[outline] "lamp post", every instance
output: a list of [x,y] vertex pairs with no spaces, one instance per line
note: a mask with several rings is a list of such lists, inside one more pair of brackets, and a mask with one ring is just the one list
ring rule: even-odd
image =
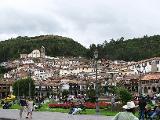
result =
[[[31,83],[29,81],[29,99],[31,96]],[[31,80],[31,70],[29,70],[29,76]]]
[[42,97],[42,83],[41,80],[39,85],[41,86],[39,86],[40,90],[40,97]]
[[99,112],[98,98],[99,97],[98,92],[98,86],[97,73],[97,62],[98,56],[98,52],[97,49],[94,53],[95,63],[96,61],[95,65],[96,79],[95,91],[96,93],[96,114],[100,113]]
[[137,72],[138,72],[139,76],[138,89],[138,93],[140,97],[142,95],[142,91],[141,78],[141,73],[142,73],[139,63],[136,68]]
[[19,98],[19,81],[18,83],[18,100]]

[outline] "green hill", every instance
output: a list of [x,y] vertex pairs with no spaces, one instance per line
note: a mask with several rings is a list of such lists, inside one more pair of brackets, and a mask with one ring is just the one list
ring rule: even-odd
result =
[[112,39],[110,42],[105,41],[103,44],[98,44],[97,46],[94,44],[90,45],[90,49],[87,49],[79,43],[75,41],[72,39],[60,36],[48,35],[43,35],[39,36],[31,37],[24,36],[26,37],[19,37],[0,42],[0,62],[9,60],[10,59],[15,59],[19,57],[19,54],[24,53],[29,53],[33,50],[36,49],[40,49],[42,45],[46,48],[46,54],[50,56],[67,56],[65,57],[74,56],[84,56],[88,58],[93,58],[93,53],[97,47],[99,54],[99,58],[104,58],[114,60],[115,60],[136,61],[153,57],[157,57],[160,56],[160,35],[156,35],[148,37],[149,36],[145,36],[142,38],[137,38],[125,40],[124,39],[123,37],[117,40]]
[[[105,41],[103,44],[101,44],[97,45],[99,53],[99,57],[102,58],[106,58],[114,60],[119,60],[132,61],[136,61],[153,57],[160,57],[160,35],[154,35],[154,36],[147,37],[149,36],[145,36],[142,38],[137,38],[125,40],[124,39],[123,37],[117,40],[112,39],[110,42]],[[90,51],[88,52],[88,56],[93,56],[93,52],[91,52],[95,49],[95,45],[93,43],[90,47]]]
[[48,35],[42,35],[40,36],[30,37],[24,36],[26,37],[21,37],[21,36],[16,38],[7,40],[5,41],[1,41],[0,44],[0,62],[10,60],[8,59],[12,59],[19,58],[19,54],[24,53],[29,53],[33,50],[36,49],[40,49],[42,45],[46,48],[46,54],[50,56],[84,56],[87,50],[85,47],[84,47],[79,43],[69,38],[64,37],[60,36]]

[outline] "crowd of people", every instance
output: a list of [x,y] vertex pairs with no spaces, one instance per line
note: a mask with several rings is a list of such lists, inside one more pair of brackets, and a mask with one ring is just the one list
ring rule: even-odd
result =
[[139,119],[141,120],[148,119],[153,120],[155,118],[160,116],[160,103],[159,98],[155,96],[153,97],[145,96],[141,96],[139,99]]
[[[135,101],[133,101],[127,102],[127,104],[123,106],[124,112],[120,112],[112,119],[115,120],[160,120],[160,95],[159,97],[155,96],[152,97],[148,96],[140,95],[142,96],[137,97],[138,103]],[[19,102],[20,106],[20,110],[19,114],[20,118],[24,117],[28,118],[32,118],[32,111],[37,108],[39,108],[41,103],[43,103],[44,99],[43,97],[35,97],[34,99],[22,97],[20,97]],[[80,100],[79,104],[73,104],[70,109],[69,114],[73,114],[72,115],[79,113],[84,110],[85,110],[85,108],[82,102]],[[112,100],[111,98],[111,103],[112,107],[115,107],[115,99],[114,96]],[[134,116],[135,112],[137,112],[139,113],[139,117]],[[5,104],[4,103],[4,109],[9,109],[7,108],[9,107],[5,108]],[[8,105],[7,103],[6,107]],[[34,104],[37,103],[39,104]]]
[[[112,119],[115,120],[160,120],[160,101],[159,97],[154,97],[156,96],[152,97],[146,96],[141,96],[139,97],[138,98],[138,105],[135,105],[135,101],[134,103],[133,101],[127,102],[127,104],[123,106],[124,112],[120,112]],[[139,111],[139,119],[136,115],[135,117],[136,110]]]

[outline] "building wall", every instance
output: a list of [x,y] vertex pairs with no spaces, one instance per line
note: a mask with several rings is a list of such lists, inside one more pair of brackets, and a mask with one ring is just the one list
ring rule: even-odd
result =
[[158,60],[154,59],[156,60],[151,60],[141,63],[139,63],[129,66],[129,70],[130,69],[134,71],[134,74],[138,74],[137,67],[138,64],[140,67],[140,71],[144,72],[142,73],[156,72],[160,72],[160,60],[156,59]]
[[45,49],[43,45],[41,48],[41,58],[45,58]]
[[141,80],[142,88],[142,93],[145,93],[151,95],[155,93],[160,93],[160,80],[143,80],[142,82]]
[[27,58],[28,56],[28,54],[20,54],[20,58]]
[[41,55],[39,50],[33,50],[29,55],[28,53],[28,57],[37,58],[39,58]]
[[81,72],[84,72],[89,73],[94,71],[94,69],[92,68],[77,68],[75,69],[61,69],[60,71],[60,75],[64,75],[73,74],[77,74]]
[[33,64],[35,62],[32,60],[24,60],[23,59],[22,64]]

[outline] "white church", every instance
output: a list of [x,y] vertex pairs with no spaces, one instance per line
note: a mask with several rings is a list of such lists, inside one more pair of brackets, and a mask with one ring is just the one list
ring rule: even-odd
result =
[[46,57],[45,54],[45,49],[43,45],[41,48],[41,50],[36,49],[34,50],[29,54],[20,54],[20,58],[45,58]]

